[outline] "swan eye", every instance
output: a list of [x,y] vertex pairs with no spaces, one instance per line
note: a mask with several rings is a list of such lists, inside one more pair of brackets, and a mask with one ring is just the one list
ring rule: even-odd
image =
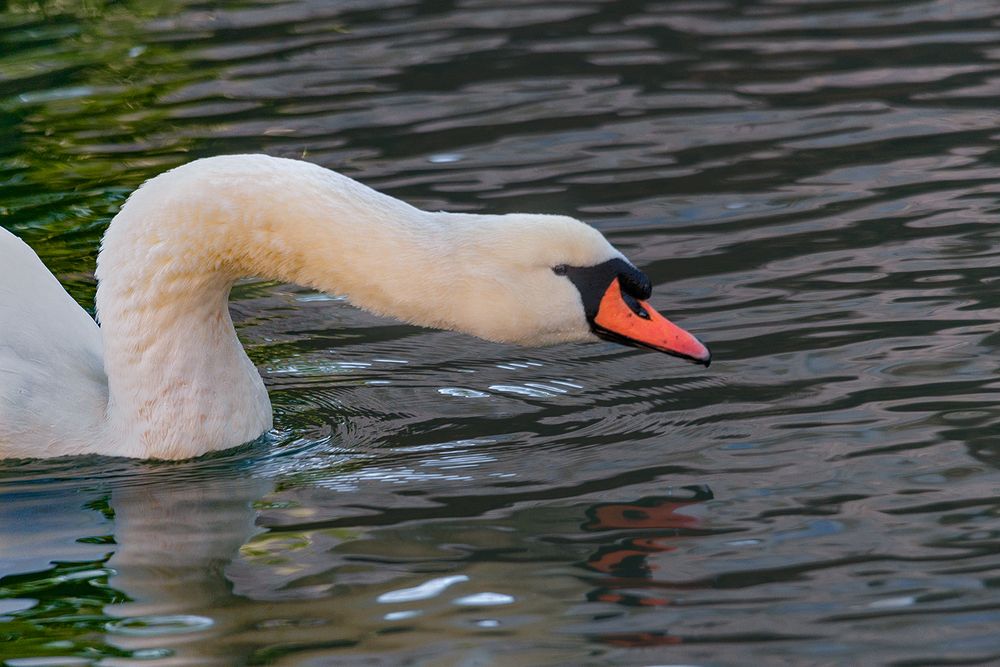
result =
[[567,276],[581,294],[586,315],[592,321],[597,315],[602,300],[612,282],[618,280],[623,298],[633,313],[644,319],[652,317],[639,303],[649,298],[652,287],[647,276],[623,259],[617,257],[597,265],[580,267],[563,264],[556,265],[552,269],[555,274]]

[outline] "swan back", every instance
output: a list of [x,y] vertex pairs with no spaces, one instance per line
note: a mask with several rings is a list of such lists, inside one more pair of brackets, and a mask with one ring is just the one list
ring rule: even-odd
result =
[[103,364],[101,334],[94,320],[73,300],[30,248],[13,234],[0,227],[0,452],[10,457],[36,457],[75,453],[92,447],[101,438],[107,403],[107,384]]

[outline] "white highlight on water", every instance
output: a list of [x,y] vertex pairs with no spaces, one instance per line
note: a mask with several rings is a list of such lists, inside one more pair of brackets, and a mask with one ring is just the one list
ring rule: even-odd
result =
[[455,575],[446,577],[436,578],[414,587],[390,591],[378,596],[377,603],[393,603],[406,602],[429,599],[435,597],[454,584],[467,581],[469,577],[465,575]]

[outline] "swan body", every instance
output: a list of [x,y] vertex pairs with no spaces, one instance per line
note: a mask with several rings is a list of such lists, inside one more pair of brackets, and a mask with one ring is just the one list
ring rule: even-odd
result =
[[708,363],[709,353],[698,341],[647,308],[648,282],[598,231],[570,217],[545,215],[478,215],[423,211],[327,169],[306,162],[255,155],[203,158],[155,177],[134,192],[107,228],[98,259],[97,324],[71,299],[30,248],[12,234],[0,228],[0,457],[43,457],[89,453],[159,459],[188,458],[251,441],[272,427],[271,407],[263,381],[238,340],[226,305],[231,287],[240,278],[257,275],[347,295],[356,306],[418,325],[461,331],[497,342],[536,345],[593,339],[595,334]]

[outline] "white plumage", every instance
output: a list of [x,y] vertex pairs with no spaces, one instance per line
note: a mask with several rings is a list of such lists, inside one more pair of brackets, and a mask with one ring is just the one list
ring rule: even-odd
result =
[[106,231],[98,261],[98,326],[69,296],[28,246],[0,228],[0,457],[41,457],[87,453],[162,459],[186,458],[248,442],[271,428],[271,408],[263,382],[238,341],[226,305],[233,281],[248,276],[272,278],[346,295],[359,307],[420,325],[462,331],[491,340],[529,345],[592,339],[579,294],[569,281],[552,273],[554,265],[591,266],[621,256],[596,230],[570,217],[514,214],[502,216],[424,212],[329,170],[304,162],[260,156],[228,156],[198,160],[150,180],[133,194]]

